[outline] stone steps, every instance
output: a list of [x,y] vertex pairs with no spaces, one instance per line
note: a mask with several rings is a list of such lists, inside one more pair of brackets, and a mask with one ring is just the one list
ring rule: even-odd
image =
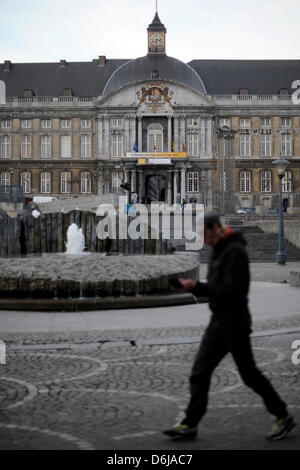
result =
[[[231,228],[242,231],[247,242],[247,248],[250,262],[269,262],[276,261],[276,253],[278,249],[278,234],[266,233],[256,226],[240,226]],[[285,241],[285,245],[288,261],[300,261],[300,250],[286,239]],[[210,255],[210,247],[204,246],[200,253],[201,262],[207,262]]]

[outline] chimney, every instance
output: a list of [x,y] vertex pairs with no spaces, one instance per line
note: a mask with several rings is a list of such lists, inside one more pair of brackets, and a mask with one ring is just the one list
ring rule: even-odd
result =
[[100,56],[99,55],[98,61],[98,65],[102,66],[106,65],[106,56],[104,55]]
[[65,67],[67,62],[65,61],[67,60],[60,60],[60,67]]
[[5,60],[4,63],[4,71],[10,71],[11,69],[11,61],[9,60]]

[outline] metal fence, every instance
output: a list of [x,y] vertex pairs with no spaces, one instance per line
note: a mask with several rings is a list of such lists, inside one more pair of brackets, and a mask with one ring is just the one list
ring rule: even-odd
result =
[[16,203],[20,203],[24,202],[23,186],[0,185],[0,202]]

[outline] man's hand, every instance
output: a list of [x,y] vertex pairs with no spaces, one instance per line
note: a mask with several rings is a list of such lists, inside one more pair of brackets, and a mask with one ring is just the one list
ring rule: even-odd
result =
[[182,287],[181,288],[182,291],[185,292],[191,291],[195,286],[196,284],[196,282],[191,279],[186,279],[180,278],[179,281]]

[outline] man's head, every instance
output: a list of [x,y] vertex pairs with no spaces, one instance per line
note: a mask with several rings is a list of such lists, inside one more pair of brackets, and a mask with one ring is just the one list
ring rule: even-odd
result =
[[208,245],[215,245],[218,241],[222,232],[222,225],[221,223],[219,214],[215,212],[207,212],[204,216],[204,242]]

